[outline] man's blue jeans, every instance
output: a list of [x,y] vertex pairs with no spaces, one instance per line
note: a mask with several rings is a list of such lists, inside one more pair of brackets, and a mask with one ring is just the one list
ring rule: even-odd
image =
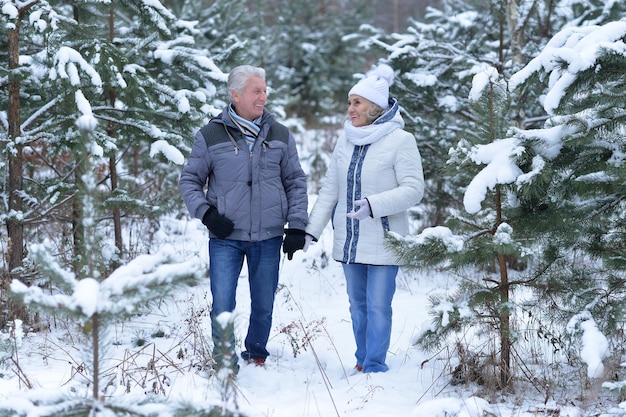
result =
[[[213,300],[211,314],[214,345],[218,347],[220,333],[215,320],[221,313],[234,311],[236,303],[236,290],[245,257],[248,267],[248,277],[251,301],[251,310],[247,335],[244,342],[245,350],[242,354],[243,359],[266,358],[269,354],[266,347],[271,328],[273,307],[279,276],[280,250],[282,242],[282,237],[276,237],[264,241],[252,242],[211,238],[209,244],[210,286]],[[234,346],[233,339],[230,345]]]
[[391,304],[396,287],[396,278],[398,271],[398,266],[387,266],[360,264],[344,264],[343,268],[346,279],[353,331],[357,348],[355,354],[358,365],[362,366],[364,372],[384,372],[389,369],[385,362],[386,356],[390,343],[392,320],[392,308]]

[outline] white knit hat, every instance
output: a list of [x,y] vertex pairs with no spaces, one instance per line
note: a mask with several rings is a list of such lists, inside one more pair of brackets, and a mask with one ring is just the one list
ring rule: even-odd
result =
[[384,109],[388,109],[389,87],[393,84],[394,72],[392,68],[385,64],[382,64],[371,70],[349,91],[348,96],[354,95],[358,95],[376,104]]

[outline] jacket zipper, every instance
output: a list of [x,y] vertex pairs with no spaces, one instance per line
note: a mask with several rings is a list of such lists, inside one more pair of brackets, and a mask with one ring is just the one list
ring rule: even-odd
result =
[[[355,228],[356,220],[351,218],[351,233],[350,242],[348,248],[350,248],[348,255],[347,263],[351,263],[352,253],[352,245],[355,240]],[[353,176],[353,187],[351,191],[352,202],[356,201],[355,200],[355,196],[357,183],[357,170],[355,165]],[[363,151],[363,146],[360,146],[359,150],[358,157],[355,162],[356,165],[358,165],[361,159]],[[354,210],[354,206],[352,206],[352,210]]]

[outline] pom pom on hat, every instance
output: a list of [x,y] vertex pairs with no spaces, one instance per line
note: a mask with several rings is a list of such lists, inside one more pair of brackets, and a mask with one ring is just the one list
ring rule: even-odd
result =
[[394,72],[392,68],[385,64],[381,64],[371,70],[349,91],[348,96],[355,95],[361,96],[384,109],[388,109],[389,91],[389,87],[393,84],[394,76]]

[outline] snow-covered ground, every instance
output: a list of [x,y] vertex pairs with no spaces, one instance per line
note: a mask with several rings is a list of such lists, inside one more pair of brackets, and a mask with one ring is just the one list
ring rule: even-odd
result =
[[[343,275],[339,264],[328,258],[333,240],[329,226],[319,242],[311,246],[307,253],[297,252],[292,261],[282,258],[279,289],[276,300],[273,328],[268,348],[271,353],[265,368],[243,365],[229,394],[229,404],[235,403],[244,415],[263,417],[335,416],[388,417],[569,416],[607,416],[615,414],[590,414],[575,406],[574,394],[558,396],[558,403],[535,392],[519,393],[490,404],[477,386],[449,384],[453,365],[453,345],[437,355],[420,350],[413,342],[422,325],[428,321],[428,296],[455,288],[454,277],[444,273],[400,272],[393,304],[394,317],[387,373],[352,375],[354,344]],[[149,313],[112,327],[111,365],[102,372],[111,376],[107,394],[117,396],[155,391],[169,400],[190,400],[203,405],[221,404],[225,389],[203,364],[210,338],[210,293],[208,279],[202,285],[177,292],[171,299],[166,299]],[[0,396],[3,401],[12,401],[25,393],[27,384],[43,392],[63,390],[70,386],[84,384],[78,350],[81,338],[61,318],[50,318],[51,332],[29,333],[22,339],[17,356],[20,373],[5,372],[0,379]],[[203,225],[197,220],[166,218],[155,241],[173,245],[182,258],[196,257],[207,265],[207,235]],[[245,336],[249,307],[249,298],[245,265],[238,288],[238,304],[234,315],[239,342]]]

